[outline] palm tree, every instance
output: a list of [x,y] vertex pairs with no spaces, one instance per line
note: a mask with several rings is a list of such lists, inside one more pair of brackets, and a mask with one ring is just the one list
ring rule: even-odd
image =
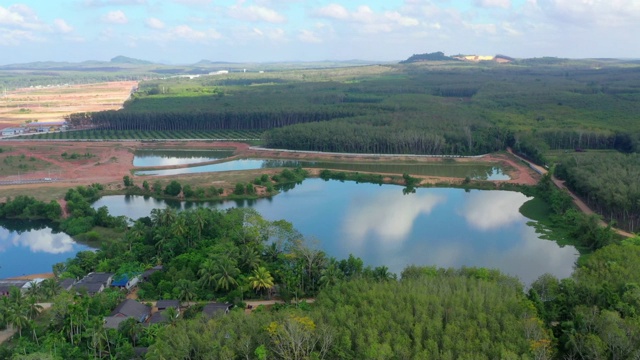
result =
[[391,280],[396,278],[396,274],[389,272],[389,271],[388,267],[384,266],[379,266],[374,269],[373,274],[375,279],[379,281],[386,281]]
[[55,278],[48,278],[50,279],[46,279],[41,283],[42,295],[43,293],[45,299],[50,299],[52,298],[59,293],[60,289],[60,287],[58,283]]
[[322,287],[334,285],[339,282],[342,278],[344,274],[339,268],[335,260],[333,258],[330,263],[326,268],[321,271],[321,276],[319,280]]
[[8,322],[11,326],[17,329],[19,333],[19,337],[23,336],[22,335],[22,329],[28,326],[30,322],[29,318],[27,317],[27,313],[25,308],[18,306],[14,305],[9,313]]
[[16,307],[18,308],[22,306],[24,302],[24,298],[22,293],[20,289],[18,287],[12,286],[10,287],[9,296],[9,300],[12,306]]
[[169,307],[164,311],[164,315],[165,317],[168,321],[170,326],[175,327],[178,320],[179,313],[177,309],[173,307]]
[[42,291],[41,287],[41,283],[38,282],[34,280],[29,282],[29,287],[26,292],[27,295],[33,297],[38,297],[41,295]]
[[32,320],[40,314],[43,309],[41,305],[37,303],[37,298],[34,296],[30,296],[27,300],[26,305],[25,303],[26,309],[26,310],[29,320]]
[[215,285],[216,281],[215,277],[216,271],[216,263],[211,259],[206,259],[201,265],[198,274],[200,277],[200,281],[204,287],[209,287]]
[[184,279],[179,279],[176,285],[177,289],[178,287],[179,299],[182,301],[188,303],[196,298],[194,282]]
[[254,289],[258,292],[262,290],[267,290],[273,288],[274,284],[274,280],[270,273],[267,269],[263,267],[259,267],[258,269],[254,270],[253,274],[248,278],[249,282]]
[[236,265],[235,261],[228,257],[225,257],[219,260],[215,265],[215,273],[212,278],[215,280],[216,286],[215,290],[224,289],[222,290],[228,291],[229,289],[238,285],[236,278],[240,272]]
[[254,247],[250,246],[242,246],[240,254],[241,263],[243,270],[248,271],[254,270],[258,268],[261,262],[260,254],[256,251]]

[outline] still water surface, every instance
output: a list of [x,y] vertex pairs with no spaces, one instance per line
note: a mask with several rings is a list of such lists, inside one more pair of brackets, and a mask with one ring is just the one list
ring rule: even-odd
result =
[[44,273],[52,272],[52,265],[59,262],[63,262],[70,257],[74,257],[77,252],[90,249],[89,247],[76,243],[71,237],[64,233],[54,231],[41,222],[30,222],[15,220],[5,220],[0,223],[0,278],[19,276],[27,274]]
[[415,194],[403,195],[401,187],[390,185],[357,184],[353,182],[325,181],[318,179],[308,179],[294,189],[270,199],[200,203],[182,202],[167,202],[143,196],[107,196],[95,203],[94,207],[107,206],[113,215],[123,215],[133,218],[148,216],[153,208],[175,207],[181,209],[205,206],[221,209],[236,207],[252,207],[269,220],[286,219],[307,237],[317,239],[319,247],[329,255],[341,259],[351,254],[362,258],[367,266],[386,265],[391,271],[399,274],[409,264],[445,267],[479,266],[499,269],[508,274],[519,277],[525,284],[529,284],[542,274],[549,273],[561,278],[568,277],[578,256],[577,250],[571,246],[560,247],[556,242],[541,239],[529,222],[519,211],[520,206],[530,198],[518,192],[473,190],[466,192],[462,189],[440,188],[418,188]]
[[198,151],[200,150],[137,150],[134,155],[133,166],[140,167],[150,167],[169,166],[193,164],[213,161],[231,156],[234,151],[226,150],[218,150],[214,151],[206,150]]
[[264,159],[239,159],[226,162],[175,169],[139,170],[134,173],[138,175],[156,175],[163,176],[196,173],[230,171],[252,170],[285,167],[297,167],[339,170],[362,172],[385,173],[401,174],[406,173],[413,175],[436,176],[460,178],[468,177],[481,180],[509,180],[510,178],[507,174],[503,173],[501,168],[489,165],[475,164],[444,164],[440,163],[426,164],[359,163],[324,162],[308,161]]

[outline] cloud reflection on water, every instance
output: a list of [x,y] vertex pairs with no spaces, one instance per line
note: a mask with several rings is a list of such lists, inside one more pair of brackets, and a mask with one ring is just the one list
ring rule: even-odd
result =
[[34,231],[27,231],[19,234],[16,232],[11,232],[4,228],[0,228],[0,252],[5,251],[11,247],[26,247],[32,252],[41,252],[53,254],[59,254],[73,251],[73,246],[75,243],[67,234],[61,233],[52,233],[51,229],[45,229]]
[[344,232],[348,237],[351,245],[362,246],[365,240],[380,239],[380,245],[395,246],[399,245],[407,239],[418,216],[422,214],[427,215],[440,203],[445,201],[444,197],[431,194],[413,194],[409,196],[399,196],[394,192],[385,192],[360,201],[354,200],[350,205],[343,226]]
[[521,193],[506,191],[474,191],[468,194],[468,199],[462,209],[461,214],[466,220],[469,225],[476,229],[483,231],[494,230],[516,222],[522,218],[519,209],[525,202],[532,199]]

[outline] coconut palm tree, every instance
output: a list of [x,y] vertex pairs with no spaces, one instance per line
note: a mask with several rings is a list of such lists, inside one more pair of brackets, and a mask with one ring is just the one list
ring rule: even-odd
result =
[[43,308],[39,303],[38,305],[37,298],[34,296],[29,296],[26,301],[25,306],[26,312],[28,316],[29,320],[32,320],[40,314],[43,309]]
[[215,269],[216,271],[213,277],[215,281],[216,285],[216,290],[222,289],[226,291],[238,285],[236,278],[240,273],[235,261],[228,257],[224,257],[218,261],[215,265]]
[[324,287],[334,285],[340,281],[343,278],[344,274],[338,266],[337,262],[333,259],[331,259],[330,264],[326,268],[321,271],[321,276],[319,280],[321,286]]
[[259,266],[261,262],[260,254],[256,251],[254,247],[250,246],[242,246],[240,252],[241,266],[243,270],[247,271],[256,270]]
[[177,309],[173,307],[168,307],[164,312],[164,317],[168,320],[169,326],[175,327],[178,320],[179,313]]
[[41,284],[42,293],[45,299],[50,299],[52,298],[59,293],[60,289],[60,287],[58,283],[55,278],[48,278],[50,279],[45,279]]
[[211,259],[206,259],[201,265],[198,274],[200,277],[200,281],[203,287],[210,287],[216,284],[215,273],[216,275],[216,263]]
[[274,280],[270,273],[267,269],[263,267],[259,267],[258,269],[254,270],[253,274],[248,278],[249,282],[254,289],[258,292],[271,289],[274,285]]
[[196,298],[196,291],[194,282],[184,279],[179,279],[176,285],[178,289],[178,294],[180,301],[188,303]]

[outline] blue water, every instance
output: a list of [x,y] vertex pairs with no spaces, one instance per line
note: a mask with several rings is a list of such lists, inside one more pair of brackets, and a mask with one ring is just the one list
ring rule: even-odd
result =
[[[413,175],[436,176],[459,178],[469,177],[473,179],[484,180],[510,180],[509,175],[505,174],[501,168],[489,165],[477,164],[457,164],[435,163],[425,164],[387,163],[371,162],[367,163],[345,162],[329,162],[307,161],[264,159],[237,159],[225,162],[174,169],[139,170],[135,171],[135,175],[152,175],[161,176],[185,174],[215,172],[253,170],[266,168],[289,167],[298,167],[340,170],[358,172],[401,174],[406,173]],[[174,159],[170,161],[177,161],[180,159]]]
[[207,150],[200,151],[196,150],[137,150],[134,155],[133,166],[140,167],[153,167],[168,166],[185,165],[213,161],[228,157],[232,155],[234,151],[222,150],[213,151]]
[[[506,273],[519,277],[527,285],[546,272],[561,278],[570,276],[578,256],[577,250],[570,246],[560,247],[556,242],[540,239],[529,219],[520,214],[519,207],[530,198],[518,192],[470,190],[439,188],[418,188],[415,194],[403,195],[401,187],[390,185],[357,184],[353,182],[325,181],[318,179],[308,179],[293,189],[269,199],[212,203],[171,202],[169,206],[184,209],[201,206],[223,209],[233,207],[252,207],[269,220],[285,219],[309,239],[316,239],[317,246],[331,256],[341,259],[351,254],[362,258],[367,266],[385,265],[398,274],[408,265],[433,265],[442,267],[480,266],[499,269]],[[113,215],[123,215],[133,218],[148,216],[153,208],[163,208],[168,206],[166,202],[140,196],[107,196],[95,203],[94,207],[107,206]]]
[[[5,227],[0,226],[0,279],[28,274],[52,272],[52,267],[55,263],[63,262],[70,257],[74,257],[77,252],[90,249],[88,246],[78,244],[68,235],[60,232],[55,233],[51,228],[35,223],[31,230],[28,223],[16,221],[16,225],[10,221],[5,221]],[[6,227],[16,228],[12,226],[19,225],[20,230],[10,230]]]

